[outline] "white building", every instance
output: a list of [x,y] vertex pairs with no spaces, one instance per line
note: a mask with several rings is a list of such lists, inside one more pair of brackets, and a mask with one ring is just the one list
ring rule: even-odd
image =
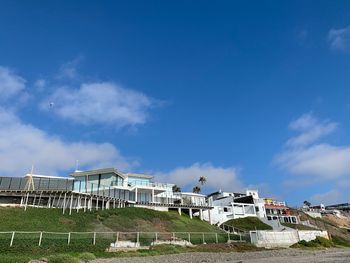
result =
[[258,191],[256,190],[247,190],[245,194],[241,193],[225,192],[221,192],[221,191],[210,194],[207,198],[208,204],[213,207],[210,211],[204,211],[203,218],[204,216],[204,220],[211,222],[213,224],[221,224],[231,219],[253,216],[258,217],[266,217],[265,207],[264,206],[265,204],[263,199],[259,198]]

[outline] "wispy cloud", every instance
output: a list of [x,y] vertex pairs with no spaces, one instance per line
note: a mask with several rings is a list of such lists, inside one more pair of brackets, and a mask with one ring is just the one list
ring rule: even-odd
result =
[[179,167],[171,171],[164,173],[158,173],[156,176],[158,179],[167,182],[172,182],[177,184],[183,188],[191,190],[195,185],[198,185],[198,180],[200,176],[206,176],[207,181],[204,187],[211,190],[219,190],[219,189],[227,191],[240,191],[244,189],[243,183],[240,180],[238,174],[239,169],[232,167],[216,167],[209,163],[194,163],[193,165],[186,167]]
[[300,132],[300,135],[291,138],[287,141],[286,146],[281,153],[278,154],[274,160],[277,165],[291,174],[296,175],[306,176],[308,177],[313,176],[324,179],[332,179],[348,175],[350,175],[350,146],[337,146],[322,142],[316,142],[320,139],[334,132],[338,126],[337,123],[326,120],[321,121],[315,118],[312,114],[308,113],[303,115],[296,120],[290,123],[289,127],[294,130]]
[[21,77],[17,75],[11,70],[9,68],[0,66],[0,102],[5,101],[9,99],[18,94],[25,89],[25,80]]
[[117,127],[132,126],[139,124],[144,124],[148,118],[148,112],[155,104],[155,100],[138,91],[127,89],[113,83],[103,82],[97,83],[87,83],[83,84],[77,89],[65,87],[56,89],[51,96],[41,103],[41,109],[48,109],[49,102],[53,102],[55,106],[53,110],[59,117],[84,125],[93,124],[100,124],[113,125]]
[[328,38],[329,44],[331,49],[337,51],[349,51],[350,45],[350,26],[346,26],[348,27],[337,29],[331,29],[328,34]]
[[84,56],[79,56],[74,59],[65,63],[62,64],[59,68],[59,70],[56,76],[59,79],[66,79],[71,80],[76,78],[79,76],[78,71],[78,67],[84,58],[82,57]]
[[307,113],[290,123],[289,128],[292,130],[300,132],[298,136],[290,138],[287,142],[288,146],[296,147],[305,146],[314,142],[318,140],[323,137],[328,135],[335,131],[338,126],[338,124],[334,122],[331,122],[327,120],[321,121],[317,120],[311,113]]

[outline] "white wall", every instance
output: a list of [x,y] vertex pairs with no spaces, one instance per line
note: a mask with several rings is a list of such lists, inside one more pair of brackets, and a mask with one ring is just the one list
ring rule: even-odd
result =
[[302,240],[309,241],[314,240],[318,236],[323,237],[328,239],[328,231],[299,231],[295,231],[250,231],[251,241],[254,244],[259,247],[271,248],[276,247],[288,247]]

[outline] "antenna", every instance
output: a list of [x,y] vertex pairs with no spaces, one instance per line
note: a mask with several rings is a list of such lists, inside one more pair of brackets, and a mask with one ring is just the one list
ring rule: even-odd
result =
[[76,165],[75,172],[77,172],[79,167],[79,160],[76,160]]
[[33,192],[34,190],[35,192],[34,183],[33,177],[34,169],[34,165],[32,165],[30,175],[29,175],[27,183],[25,188],[26,188],[27,191],[30,191],[32,187]]

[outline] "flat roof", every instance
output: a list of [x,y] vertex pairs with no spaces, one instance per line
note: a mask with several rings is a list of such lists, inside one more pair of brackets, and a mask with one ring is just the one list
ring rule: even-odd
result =
[[79,176],[86,176],[93,175],[104,174],[113,173],[124,178],[125,178],[125,175],[116,169],[114,168],[104,168],[100,169],[97,169],[85,171],[76,171],[70,174],[70,176],[74,176],[72,177]]
[[129,177],[141,178],[148,179],[152,179],[153,177],[154,176],[144,174],[132,173],[125,173],[127,174],[123,174]]

